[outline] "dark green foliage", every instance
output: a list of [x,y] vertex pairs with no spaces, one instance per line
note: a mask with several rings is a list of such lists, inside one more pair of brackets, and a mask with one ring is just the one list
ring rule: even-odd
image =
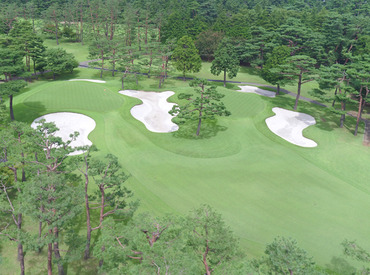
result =
[[4,47],[0,45],[0,74],[4,76],[6,81],[14,76],[20,75],[24,71],[24,67],[23,60],[24,55],[23,51],[14,49],[11,48],[10,45],[4,45]]
[[270,72],[282,75],[288,81],[297,81],[298,86],[297,91],[297,95],[294,107],[295,111],[297,108],[301,90],[301,86],[306,83],[312,81],[317,77],[315,68],[316,60],[305,55],[296,55],[288,58],[284,62],[284,63],[270,70],[272,71]]
[[214,59],[214,54],[217,49],[219,44],[223,38],[223,33],[210,30],[203,32],[199,34],[195,43],[196,46],[202,59],[205,60],[210,61]]
[[10,81],[0,85],[0,95],[1,97],[6,96],[8,96],[10,101],[9,103],[10,117],[11,120],[14,120],[13,105],[13,99],[14,95],[20,92],[23,88],[27,86],[27,84],[25,81],[21,80],[13,80],[15,81]]
[[290,57],[290,49],[286,46],[279,46],[274,48],[271,54],[267,60],[265,65],[261,71],[261,77],[266,81],[274,85],[278,85],[277,94],[279,94],[279,90],[280,86],[284,84],[285,77],[281,74],[277,72],[273,72],[271,69],[277,68],[278,66],[283,65],[287,58]]
[[228,116],[231,114],[220,100],[225,96],[217,91],[215,86],[206,86],[210,84],[206,80],[198,79],[194,79],[189,85],[194,88],[198,95],[182,93],[177,97],[181,100],[186,99],[188,103],[180,106],[176,104],[169,113],[173,115],[177,115],[177,118],[182,122],[189,120],[198,120],[198,126],[197,130],[196,135],[199,136],[202,120],[209,119],[215,119],[216,116]]
[[226,87],[226,73],[229,78],[234,78],[237,74],[239,70],[239,59],[234,46],[229,39],[223,39],[220,43],[216,52],[215,53],[215,58],[212,62],[211,69],[211,73],[215,75],[219,75],[222,71],[224,75],[224,87]]
[[177,45],[173,51],[172,57],[174,60],[174,65],[177,70],[182,72],[184,80],[186,73],[191,72],[199,72],[201,68],[201,59],[192,39],[188,36],[185,36],[178,40]]
[[311,257],[308,256],[306,251],[298,247],[297,242],[290,238],[278,237],[270,244],[266,246],[265,254],[267,255],[267,265],[272,274],[313,274],[314,267],[315,265]]
[[53,78],[55,79],[55,74],[60,74],[64,72],[72,72],[74,68],[78,68],[78,63],[73,55],[74,54],[67,53],[64,49],[60,48],[55,48],[51,49],[48,49],[45,53],[46,64],[45,68],[46,70],[50,70],[53,74]]

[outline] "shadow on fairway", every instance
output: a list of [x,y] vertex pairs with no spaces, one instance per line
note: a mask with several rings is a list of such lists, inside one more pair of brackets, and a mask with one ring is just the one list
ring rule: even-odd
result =
[[199,136],[196,136],[197,127],[198,125],[198,121],[191,121],[181,124],[179,124],[179,130],[175,132],[173,132],[173,136],[177,138],[192,139],[196,140],[197,139],[208,139],[216,136],[219,132],[228,130],[227,129],[227,127],[223,126],[217,124],[217,120],[206,120],[208,121],[203,121],[201,127]]
[[27,107],[22,103],[21,103],[14,105],[14,112],[15,118],[17,121],[28,122],[30,123],[35,119],[46,113],[46,110],[45,105],[40,102],[36,101],[38,102],[29,102],[30,106],[32,106],[31,109],[28,105]]
[[[305,113],[310,115],[314,117],[316,121],[316,125],[315,126],[322,130],[328,131],[332,131],[339,127],[340,120],[340,116],[335,114],[326,108],[314,105],[314,104],[302,101],[298,101],[298,107],[296,112]],[[273,99],[274,104],[275,104],[281,108],[293,111],[294,103],[295,103],[295,99],[286,94],[282,94]]]
[[333,257],[331,261],[327,266],[328,269],[334,272],[337,274],[347,275],[356,274],[356,268],[349,264],[344,258],[338,257]]

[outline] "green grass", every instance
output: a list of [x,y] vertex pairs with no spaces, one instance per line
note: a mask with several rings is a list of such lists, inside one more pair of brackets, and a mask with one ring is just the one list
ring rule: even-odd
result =
[[[354,119],[347,117],[344,129],[338,128],[339,118],[325,109],[305,102],[299,102],[298,111],[310,114],[316,118],[317,124],[304,130],[304,135],[318,142],[318,148],[303,148],[293,145],[273,134],[266,126],[264,120],[275,114],[270,110],[275,106],[292,109],[295,99],[285,94],[271,100],[254,94],[235,93],[236,85],[228,84],[228,89],[223,88],[221,83],[216,83],[219,91],[225,94],[224,102],[233,115],[213,122],[204,122],[199,139],[195,137],[196,124],[181,125],[178,132],[164,134],[150,133],[142,123],[134,119],[130,113],[130,108],[141,101],[117,94],[120,89],[120,79],[112,77],[110,72],[104,72],[105,84],[62,81],[71,78],[88,78],[99,79],[100,72],[96,70],[78,69],[72,73],[59,77],[57,81],[50,81],[50,74],[42,77],[14,98],[15,119],[30,122],[43,114],[60,111],[69,111],[83,113],[95,119],[97,126],[88,138],[99,148],[98,156],[108,153],[116,154],[127,173],[132,174],[127,184],[135,193],[135,197],[141,201],[140,211],[150,211],[155,214],[173,213],[184,214],[203,203],[208,203],[217,209],[240,239],[243,248],[250,257],[260,256],[266,244],[278,235],[289,236],[297,239],[300,246],[308,251],[322,267],[335,270],[334,261],[345,264],[348,259],[343,259],[340,243],[346,238],[356,240],[370,251],[368,210],[370,206],[370,186],[368,182],[368,164],[370,160],[370,148],[362,146],[363,124],[358,137],[353,136]],[[158,89],[158,79],[142,77],[138,85],[127,82],[125,88],[158,91],[172,90],[178,93],[191,90],[186,82],[168,79],[162,89]],[[4,259],[1,270],[9,270],[8,275],[18,269],[15,246],[7,247],[1,246]],[[28,252],[26,258],[29,275],[45,272],[45,253],[38,256]],[[88,60],[88,46],[62,41],[61,47],[74,54],[79,62]],[[242,67],[237,77],[231,80],[267,84],[254,69]],[[67,269],[70,274],[91,274],[95,264],[82,262],[70,264]],[[204,62],[201,72],[190,76],[222,80],[222,75],[216,77],[210,73],[210,63]],[[307,92],[317,87],[316,81],[303,85],[302,96],[314,98]],[[55,40],[46,40],[45,45],[56,48]],[[84,232],[83,216],[78,223],[80,230]],[[286,86],[289,91],[296,92],[296,86]],[[25,227],[32,228],[32,224],[26,221]],[[176,94],[169,100],[177,102]],[[348,265],[356,265],[350,261]]]
[[[370,206],[370,186],[368,182],[368,164],[370,160],[370,148],[362,146],[362,127],[358,137],[352,136],[354,120],[349,117],[346,121],[346,128],[338,129],[338,118],[324,108],[303,102],[299,104],[299,111],[313,115],[317,121],[317,125],[307,128],[303,134],[319,143],[317,148],[302,148],[291,144],[270,132],[263,120],[273,115],[272,108],[276,106],[291,109],[295,100],[286,94],[271,100],[254,94],[239,93],[222,87],[217,88],[225,94],[224,103],[233,114],[229,117],[221,118],[216,122],[205,122],[201,130],[201,137],[195,138],[195,124],[182,125],[179,132],[164,134],[150,133],[142,123],[131,117],[130,108],[140,101],[117,94],[120,84],[118,79],[105,74],[106,85],[84,82],[47,81],[35,83],[25,92],[15,97],[15,114],[17,119],[29,122],[42,114],[59,111],[73,111],[88,115],[96,120],[98,127],[88,136],[100,151],[99,156],[109,152],[117,155],[125,170],[132,175],[127,184],[135,193],[135,197],[141,201],[140,211],[150,211],[156,214],[173,213],[184,214],[203,203],[208,203],[217,209],[240,239],[242,246],[249,256],[260,256],[266,244],[278,235],[293,237],[298,240],[300,246],[308,251],[320,265],[334,269],[330,262],[336,257],[343,258],[340,243],[346,238],[358,240],[365,248],[370,249],[368,210]],[[168,80],[162,90],[191,91],[184,81]],[[144,78],[137,88],[145,90],[157,90],[157,80]],[[98,78],[95,70],[79,69],[70,78],[81,77]],[[69,272],[77,274],[81,264],[69,266]],[[169,100],[177,101],[176,95]],[[130,83],[128,89],[137,85]],[[81,221],[82,232],[85,227]]]

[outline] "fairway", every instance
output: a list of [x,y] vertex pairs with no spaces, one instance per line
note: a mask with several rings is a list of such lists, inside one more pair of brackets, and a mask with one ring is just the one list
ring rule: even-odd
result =
[[[293,145],[272,133],[266,126],[265,119],[274,115],[272,107],[291,108],[293,99],[286,95],[268,99],[255,94],[242,93],[222,88],[217,89],[225,95],[223,102],[233,115],[211,122],[204,122],[200,138],[195,138],[196,125],[180,125],[180,131],[171,133],[152,133],[130,114],[130,109],[141,101],[119,94],[115,88],[119,83],[100,84],[85,82],[54,81],[41,85],[15,98],[15,112],[19,119],[29,122],[43,114],[59,111],[72,111],[88,115],[98,124],[88,138],[99,148],[99,155],[111,153],[117,156],[125,170],[131,175],[127,185],[140,201],[140,211],[150,211],[156,214],[174,213],[187,214],[189,210],[203,203],[209,204],[219,211],[239,238],[243,247],[250,257],[261,255],[266,244],[278,235],[296,238],[301,247],[308,251],[320,265],[327,266],[336,257],[343,257],[340,243],[346,238],[355,239],[366,248],[370,248],[369,232],[370,222],[367,216],[370,205],[370,187],[368,183],[368,168],[364,163],[370,163],[370,148],[362,146],[362,134],[354,138],[349,130],[337,128],[332,122],[337,118],[323,108],[301,102],[298,111],[314,116],[318,124],[303,130],[304,136],[318,143],[316,148],[304,148]],[[177,102],[177,94],[168,101]],[[189,89],[186,84],[182,84],[181,90]]]

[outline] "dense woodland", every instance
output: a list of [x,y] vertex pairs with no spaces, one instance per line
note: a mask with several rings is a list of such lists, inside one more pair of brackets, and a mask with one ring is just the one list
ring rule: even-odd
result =
[[[237,76],[239,65],[255,67],[264,80],[279,87],[293,82],[298,86],[295,110],[298,103],[301,86],[310,81],[317,81],[320,87],[314,94],[330,103],[332,111],[339,115],[342,128],[346,114],[346,104],[356,104],[357,110],[356,136],[364,108],[369,101],[370,61],[370,2],[354,0],[251,0],[145,1],[94,0],[58,1],[17,1],[3,0],[0,4],[0,74],[4,83],[0,85],[0,94],[3,100],[9,98],[9,110],[1,103],[0,210],[0,223],[1,253],[6,253],[9,241],[17,244],[20,269],[13,273],[27,274],[24,258],[31,254],[47,250],[45,261],[50,275],[56,268],[59,274],[66,274],[66,266],[72,262],[89,261],[97,273],[108,274],[325,274],[330,271],[316,266],[312,258],[290,238],[278,237],[266,247],[265,256],[258,259],[245,258],[249,251],[242,251],[236,238],[217,212],[206,204],[195,209],[186,217],[168,215],[156,218],[149,213],[136,215],[139,204],[131,191],[125,188],[126,175],[114,155],[107,155],[104,159],[94,158],[94,148],[86,148],[86,153],[77,157],[67,156],[74,150],[65,142],[55,136],[56,126],[42,121],[36,130],[13,119],[12,98],[43,72],[50,72],[55,80],[59,75],[73,71],[79,65],[74,56],[61,49],[48,48],[42,43],[45,38],[54,39],[57,45],[61,38],[83,45],[89,45],[89,65],[100,68],[102,76],[106,69],[119,76],[123,90],[128,81],[140,81],[139,73],[158,79],[159,88],[174,70],[180,71],[185,79],[187,73],[200,71],[201,60],[212,61],[211,73],[230,78]],[[369,263],[369,254],[354,242],[340,240],[344,248],[344,253],[366,263]],[[85,232],[76,232],[75,221],[86,223]],[[88,187],[96,191],[94,195],[88,193]],[[369,275],[369,269],[359,271]]]

